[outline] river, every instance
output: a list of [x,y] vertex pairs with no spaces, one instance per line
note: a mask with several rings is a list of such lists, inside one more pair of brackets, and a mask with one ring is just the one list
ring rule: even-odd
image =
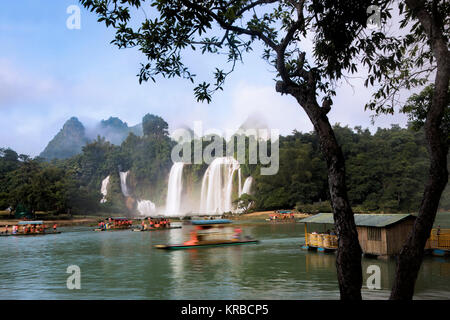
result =
[[[339,294],[335,268],[335,255],[302,251],[301,246],[304,240],[304,224],[297,223],[246,222],[243,226],[244,233],[261,240],[259,244],[228,247],[207,248],[194,250],[163,251],[152,248],[153,244],[180,243],[187,239],[192,226],[185,226],[181,229],[151,232],[118,231],[114,232],[94,232],[88,227],[70,227],[60,228],[61,234],[31,237],[0,237],[0,299],[339,299]],[[415,299],[450,299],[450,258],[425,257],[416,286]],[[363,299],[387,299],[395,272],[395,259],[363,258]],[[68,265],[78,265],[81,271],[81,290],[69,290],[65,284],[70,274],[66,273]],[[371,273],[366,272],[372,264],[381,268],[381,289],[367,289],[366,282]],[[445,228],[449,220],[447,213],[442,221]]]

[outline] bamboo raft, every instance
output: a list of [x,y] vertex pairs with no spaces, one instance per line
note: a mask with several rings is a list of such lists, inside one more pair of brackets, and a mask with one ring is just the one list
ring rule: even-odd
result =
[[162,228],[156,228],[146,229],[142,229],[136,228],[131,231],[138,232],[155,231],[169,230],[172,229],[180,229],[183,227],[179,226],[172,226],[174,227]]
[[97,228],[92,231],[99,231],[97,232],[106,231],[119,231],[132,230],[129,228],[113,228],[107,229]]
[[62,232],[60,231],[52,231],[54,232],[50,232],[34,233],[18,233],[14,234],[10,233],[6,234],[0,234],[0,236],[4,237],[11,236],[33,236],[46,235],[55,234],[59,234]]
[[198,248],[212,247],[221,246],[242,245],[247,244],[255,244],[259,243],[259,240],[252,239],[250,240],[233,240],[211,241],[206,241],[199,244],[193,245],[185,245],[181,244],[177,245],[154,245],[154,247],[158,249],[169,250],[187,249]]

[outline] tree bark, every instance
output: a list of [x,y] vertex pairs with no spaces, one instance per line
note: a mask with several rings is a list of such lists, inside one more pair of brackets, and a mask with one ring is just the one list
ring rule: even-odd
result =
[[447,134],[442,131],[442,121],[445,111],[448,106],[448,93],[450,74],[450,56],[447,43],[441,32],[438,21],[426,11],[423,0],[406,0],[407,5],[413,12],[423,27],[430,41],[433,53],[437,62],[437,71],[435,79],[435,89],[425,124],[425,130],[427,145],[430,156],[430,165],[429,174],[418,216],[408,237],[398,257],[395,280],[391,293],[390,299],[400,300],[409,300],[413,298],[415,284],[423,258],[426,242],[430,235],[439,204],[440,199],[448,180],[447,160],[448,148],[448,141]]

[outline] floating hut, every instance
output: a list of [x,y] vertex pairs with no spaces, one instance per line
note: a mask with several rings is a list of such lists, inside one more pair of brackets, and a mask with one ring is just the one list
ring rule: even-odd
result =
[[432,230],[430,237],[427,242],[425,248],[427,252],[437,256],[446,256],[450,255],[450,229],[442,229],[439,227]]
[[[410,214],[355,214],[354,217],[358,233],[358,237],[363,253],[368,255],[385,256],[397,255],[400,251],[416,218]],[[299,221],[305,223],[305,243],[304,248],[322,251],[333,251],[337,249],[337,236],[333,234],[334,222],[333,213],[321,213],[301,220]]]

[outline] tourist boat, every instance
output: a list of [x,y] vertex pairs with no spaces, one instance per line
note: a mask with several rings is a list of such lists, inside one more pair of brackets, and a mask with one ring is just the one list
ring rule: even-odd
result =
[[[180,226],[171,226],[171,224],[170,219],[164,217],[160,217],[154,218],[149,217],[141,220],[141,226],[142,227],[133,229],[133,231],[137,232],[152,231],[166,230],[173,229],[178,229],[182,227]],[[146,219],[148,222],[148,224],[145,223]]]
[[102,225],[104,226],[94,229],[94,231],[119,231],[128,230],[132,227],[132,223],[128,218],[120,217],[112,217],[107,219],[107,221]]
[[234,228],[230,225],[232,220],[222,219],[218,219],[216,220],[193,220],[191,224],[195,226],[195,231],[191,231],[191,239],[182,244],[172,245],[155,245],[154,247],[158,249],[170,250],[185,249],[210,247],[225,246],[249,244],[255,244],[260,241],[247,237],[241,240],[242,233],[240,228]]
[[15,225],[17,228],[15,232],[9,233],[0,234],[0,236],[35,236],[40,235],[59,234],[62,232],[54,230],[50,231],[46,231],[45,228],[43,221],[21,221],[16,225]]

